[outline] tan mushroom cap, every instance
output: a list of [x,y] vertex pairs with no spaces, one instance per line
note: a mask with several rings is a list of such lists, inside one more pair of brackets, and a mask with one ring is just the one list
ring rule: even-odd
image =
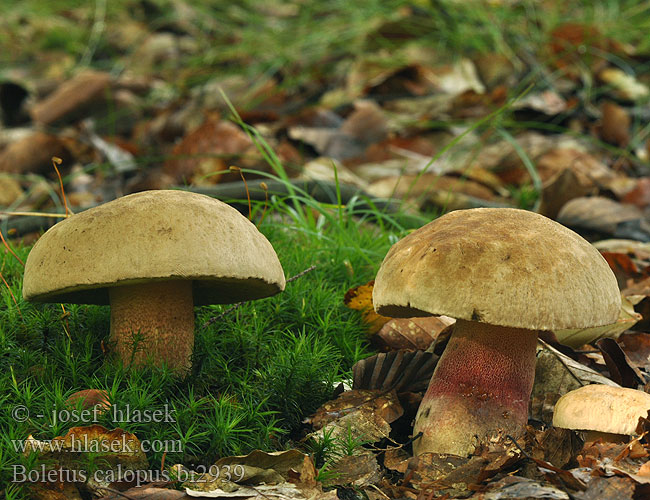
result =
[[553,417],[553,425],[557,427],[578,430],[585,430],[627,435],[634,434],[637,426],[639,417],[647,418],[650,407],[650,394],[633,389],[596,384],[592,384],[571,391],[560,398],[556,404]]
[[618,317],[621,301],[616,279],[605,260],[593,246],[573,231],[541,215],[524,210],[504,208],[479,208],[451,212],[418,229],[393,245],[384,260],[376,278],[373,294],[374,307],[380,314],[396,317],[409,317],[433,314],[509,327],[542,330],[569,328],[583,328],[614,323]]
[[230,303],[266,297],[282,291],[285,285],[284,273],[273,247],[249,220],[227,204],[207,196],[182,191],[162,190],[132,194],[77,214],[53,226],[35,244],[28,257],[24,273],[23,296],[26,300],[50,302],[109,304],[109,287],[155,281],[192,280],[194,304]]

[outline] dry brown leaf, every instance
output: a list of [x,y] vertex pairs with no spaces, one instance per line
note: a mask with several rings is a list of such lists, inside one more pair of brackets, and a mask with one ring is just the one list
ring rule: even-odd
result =
[[78,391],[69,396],[66,400],[66,405],[73,407],[78,407],[84,410],[91,409],[98,405],[99,407],[97,414],[105,413],[109,409],[111,405],[108,398],[108,392],[104,390],[92,389],[88,389],[86,390]]
[[644,177],[636,180],[636,184],[634,188],[626,193],[622,199],[623,202],[631,204],[643,209],[650,205],[650,177]]
[[650,335],[643,333],[630,332],[624,334],[619,337],[618,341],[633,366],[645,370],[646,372],[650,372]]
[[[242,160],[243,155],[250,155],[254,158],[259,157],[251,140],[239,127],[228,121],[220,120],[218,116],[208,116],[200,126],[189,133],[173,148],[170,158],[165,161],[163,168],[164,172],[174,178],[177,182],[190,181],[213,184],[219,182],[240,180],[239,174],[227,172],[228,167],[233,164],[243,167]],[[217,175],[209,175],[217,172],[222,172]]]
[[141,448],[140,442],[136,436],[119,428],[109,430],[99,425],[91,425],[83,427],[73,427],[63,436],[58,436],[48,441],[38,441],[30,435],[27,439],[25,445],[25,455],[36,452],[39,458],[51,460],[58,465],[73,464],[84,465],[84,459],[92,452],[98,460],[102,460],[113,466],[120,464],[123,470],[130,470],[145,469],[148,463],[145,455]]
[[478,498],[485,500],[518,499],[529,499],[533,500],[538,499],[565,500],[569,500],[570,498],[563,488],[557,488],[547,483],[543,483],[532,479],[516,476],[510,476],[508,475],[498,481],[491,483],[487,486],[487,491]]
[[578,329],[573,329],[557,330],[554,332],[559,342],[573,348],[577,348],[583,345],[591,343],[604,338],[609,338],[616,339],[624,332],[632,327],[643,318],[640,313],[635,312],[634,305],[624,294],[621,298],[621,308],[619,313],[619,317],[615,323],[608,325]]
[[427,350],[436,340],[439,334],[448,327],[455,323],[455,319],[444,316],[437,317],[432,315],[431,317],[413,318],[397,318],[389,320],[372,338],[373,343],[377,344],[381,350],[397,350],[401,349],[420,350]]
[[82,497],[75,484],[68,482],[64,482],[57,480],[52,480],[45,482],[38,482],[30,483],[28,486],[30,498],[34,500],[82,500]]
[[604,37],[596,26],[576,23],[565,23],[556,27],[550,34],[550,49],[554,57],[553,63],[559,68],[565,70],[566,74],[573,78],[577,78],[586,66],[593,72],[598,70],[606,65],[608,60],[600,54],[617,53],[625,53],[626,47],[615,40]]
[[577,434],[573,431],[556,427],[548,427],[545,429],[534,432],[534,445],[533,455],[538,450],[542,452],[540,458],[542,458],[556,467],[563,468],[573,461],[577,453],[582,450],[583,444],[582,440],[578,439]]
[[594,191],[594,186],[590,184],[586,185],[582,183],[573,169],[568,168],[561,171],[543,183],[542,189],[541,200],[539,209],[539,213],[554,220],[562,208],[566,203],[572,199],[588,195]]
[[612,87],[611,93],[616,97],[631,101],[642,99],[650,95],[650,88],[645,84],[640,82],[632,75],[626,73],[618,68],[606,68],[598,73],[599,79],[604,83]]
[[353,365],[353,389],[375,389],[383,391],[394,390],[399,393],[406,392],[417,392],[426,390],[437,362],[438,356],[430,352],[401,350],[382,353],[361,360]]
[[590,368],[572,359],[541,340],[538,343],[538,349],[534,384],[531,396],[530,411],[530,417],[550,425],[552,424],[552,417],[555,404],[560,397],[570,391],[590,383],[595,383],[616,386],[619,385]]
[[381,479],[382,475],[375,453],[363,450],[365,451],[351,455],[345,455],[339,459],[327,470],[333,474],[330,480],[324,482],[324,486],[346,485],[356,488],[364,488],[377,483]]
[[402,446],[397,448],[389,448],[384,454],[384,458],[383,465],[388,469],[397,471],[403,474],[405,473],[408,467],[408,462],[411,458],[411,456]]
[[368,145],[380,142],[388,137],[388,127],[384,112],[375,102],[368,100],[361,100],[354,103],[355,109],[347,118],[343,123],[340,129],[341,132],[359,141],[361,144]]
[[643,216],[639,209],[630,205],[623,205],[613,200],[602,197],[580,197],[569,201],[560,211],[557,218],[558,222],[571,228],[583,229],[606,234],[615,235],[618,224],[642,219]]
[[564,112],[568,109],[567,102],[558,94],[551,90],[546,90],[536,93],[530,93],[515,102],[511,108],[515,110],[528,109],[539,112],[549,116],[553,116]]
[[612,380],[624,387],[636,389],[640,385],[646,384],[646,380],[642,372],[634,366],[616,341],[610,338],[605,338],[600,340],[596,344],[602,354]]
[[639,279],[642,275],[638,267],[628,254],[625,253],[600,251],[614,273],[617,279],[619,289],[625,289],[629,284],[635,280]]
[[349,308],[360,311],[362,313],[364,321],[368,326],[370,335],[376,333],[390,318],[378,314],[374,311],[374,307],[372,301],[372,295],[374,279],[366,284],[355,287],[347,291],[344,298],[344,304]]
[[43,100],[34,105],[31,113],[35,122],[45,125],[50,125],[57,122],[74,120],[85,116],[90,112],[92,107],[105,100],[111,84],[111,77],[108,73],[93,71],[84,71],[61,85]]
[[631,119],[627,110],[613,102],[609,101],[604,101],[601,107],[602,116],[601,121],[598,127],[598,131],[600,136],[603,141],[625,148],[629,144],[630,138],[630,133]]
[[102,500],[123,500],[126,498],[136,500],[174,500],[189,499],[190,497],[184,492],[171,489],[147,486],[139,486],[117,493],[106,496],[101,496]]
[[418,175],[402,175],[380,179],[372,183],[367,189],[368,193],[381,198],[387,198],[391,197],[416,201],[419,205],[423,205],[439,196],[444,196],[451,193],[458,194],[463,194],[471,197],[489,201],[496,201],[500,197],[490,188],[480,183],[470,179],[432,173],[426,173]]
[[625,253],[633,257],[636,261],[636,265],[643,268],[650,265],[650,243],[646,243],[634,240],[618,239],[608,239],[592,243],[600,252]]
[[51,157],[55,156],[62,159],[64,165],[68,165],[71,159],[71,155],[63,141],[56,136],[41,132],[36,132],[24,138],[11,143],[0,153],[0,172],[7,172],[21,174],[34,173],[45,174],[49,174],[53,172]]
[[621,477],[594,477],[589,483],[587,489],[580,498],[586,500],[632,500],[635,496],[635,492],[636,486],[634,481],[629,478]]
[[[314,429],[319,430],[352,414],[362,412],[374,416],[369,420],[374,421],[375,417],[386,424],[392,423],[404,413],[394,390],[389,392],[378,390],[352,390],[343,392],[337,399],[325,403],[311,416],[304,422],[311,424]],[[385,427],[382,423],[381,428],[380,437]],[[372,432],[373,436],[377,436],[377,432]]]
[[604,186],[612,179],[616,177],[616,173],[601,161],[594,156],[590,154],[571,147],[559,147],[550,150],[540,156],[536,162],[536,167],[540,176],[543,181],[548,181],[564,170],[569,169],[574,172],[581,185],[585,187]]

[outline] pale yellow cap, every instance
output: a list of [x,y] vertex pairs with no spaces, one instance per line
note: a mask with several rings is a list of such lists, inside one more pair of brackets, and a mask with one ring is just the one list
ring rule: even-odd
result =
[[590,327],[614,323],[618,318],[621,301],[616,279],[604,258],[593,246],[573,231],[541,215],[524,210],[505,208],[478,208],[451,212],[418,229],[393,245],[384,260],[375,280],[373,299],[377,312],[385,316],[406,317],[440,315],[510,327],[540,330]]
[[194,304],[230,303],[266,297],[282,291],[285,286],[284,273],[273,247],[249,220],[227,204],[210,197],[183,191],[162,190],[143,192],[126,196],[72,216],[49,229],[34,245],[26,262],[23,285],[23,297],[28,301],[109,304],[107,288],[153,281],[192,280]]
[[633,389],[596,384],[591,384],[569,392],[561,397],[556,403],[553,418],[553,425],[557,427],[578,430],[585,430],[627,435],[634,434],[637,426],[639,417],[647,417],[650,409],[650,394]]

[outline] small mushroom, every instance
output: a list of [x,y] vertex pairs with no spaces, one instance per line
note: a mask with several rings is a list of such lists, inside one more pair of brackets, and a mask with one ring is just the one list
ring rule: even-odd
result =
[[433,452],[467,456],[480,444],[499,435],[521,436],[527,423],[528,405],[535,373],[535,350],[539,331],[563,328],[582,328],[613,323],[618,317],[621,301],[615,277],[604,259],[594,247],[574,232],[543,216],[523,210],[479,208],[454,211],[420,228],[393,245],[382,264],[375,281],[373,300],[378,314],[394,317],[414,317],[428,315],[446,315],[457,319],[453,333],[437,365],[416,417],[414,435],[422,434],[413,444],[415,454]]
[[561,397],[556,403],[553,418],[553,425],[557,427],[575,430],[584,431],[586,441],[593,441],[600,439],[610,442],[624,442],[628,440],[629,435],[635,435],[640,416],[648,419],[648,411],[650,411],[650,394],[633,389],[597,384],[592,384],[571,391]]
[[207,196],[182,191],[163,190],[142,192],[123,197],[80,213],[60,222],[48,230],[33,247],[26,262],[23,285],[23,297],[29,301],[95,304],[111,304],[110,340],[117,355],[124,363],[139,366],[150,360],[159,367],[164,362],[174,371],[184,373],[190,367],[194,336],[194,305],[225,304],[266,297],[284,290],[285,282],[283,271],[273,247],[250,221],[229,205]]

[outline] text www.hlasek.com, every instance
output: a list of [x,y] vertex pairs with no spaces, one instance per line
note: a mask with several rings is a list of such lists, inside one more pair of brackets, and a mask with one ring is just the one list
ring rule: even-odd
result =
[[127,435],[123,435],[118,439],[102,439],[92,438],[85,434],[78,436],[72,434],[65,441],[61,439],[47,440],[12,440],[15,452],[20,453],[32,451],[37,452],[102,453],[134,453],[138,451],[159,453],[157,452],[178,453],[182,452],[182,444],[180,440],[169,440],[137,441],[129,439]]

